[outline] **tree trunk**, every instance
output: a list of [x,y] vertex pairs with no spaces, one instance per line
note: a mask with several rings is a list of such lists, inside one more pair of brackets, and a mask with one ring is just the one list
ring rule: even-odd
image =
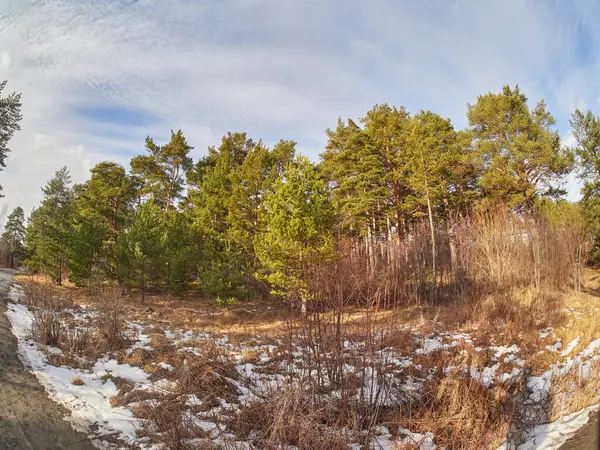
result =
[[430,229],[431,237],[431,245],[432,267],[432,288],[430,296],[430,300],[433,301],[436,289],[437,280],[436,247],[435,231],[432,213],[432,208],[428,189],[426,187],[426,196]]
[[146,287],[145,278],[145,274],[143,274],[141,280],[140,284],[141,298],[141,304],[144,305],[145,303],[145,293]]
[[372,237],[373,232],[371,226],[369,218],[367,216],[367,232],[366,243],[368,260],[369,268],[368,266],[369,272],[374,271],[374,253]]

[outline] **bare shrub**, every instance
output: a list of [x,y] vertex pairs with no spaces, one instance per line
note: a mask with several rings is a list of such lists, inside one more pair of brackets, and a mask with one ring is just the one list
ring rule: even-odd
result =
[[[329,421],[328,427],[336,427],[338,434],[347,431],[365,441],[369,440],[384,411],[401,407],[407,400],[407,395],[398,378],[387,370],[396,354],[387,344],[397,337],[398,324],[396,316],[389,316],[385,321],[377,320],[377,314],[386,303],[388,293],[395,288],[383,278],[371,274],[358,258],[353,258],[346,254],[335,262],[319,265],[308,273],[307,284],[312,300],[306,313],[290,317],[288,323],[290,350],[298,346],[303,348],[301,370],[293,375],[297,380],[298,387],[288,386],[282,398],[277,395],[270,397],[274,401],[284,401],[299,408],[306,406],[336,418],[334,422]],[[323,395],[333,394],[335,401],[323,404]],[[358,305],[361,314],[350,314]],[[295,403],[294,395],[302,398],[302,403]]]
[[29,280],[21,283],[24,295],[25,301],[33,317],[32,330],[33,338],[39,343],[50,346],[58,346],[64,332],[64,328],[58,313],[72,303],[67,292],[58,289],[48,283],[40,283]]
[[125,326],[124,317],[122,309],[123,300],[125,296],[123,290],[117,284],[111,283],[98,283],[90,286],[90,292],[95,300],[98,313],[95,324],[100,336],[100,342],[101,348],[105,351],[113,351],[118,350],[124,347],[128,344],[128,340],[125,334]]

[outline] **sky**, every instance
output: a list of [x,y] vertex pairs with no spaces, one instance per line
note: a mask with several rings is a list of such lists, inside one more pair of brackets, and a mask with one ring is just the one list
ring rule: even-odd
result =
[[[588,108],[600,115],[600,27],[600,2],[589,0],[563,2],[558,0],[455,1],[342,0],[0,0],[0,80],[8,80],[6,91],[21,92],[23,105],[22,129],[11,142],[7,168],[0,172],[5,198],[0,199],[1,214],[19,205],[28,213],[42,198],[41,188],[60,166],[68,166],[74,182],[85,182],[93,165],[107,159],[127,166],[132,156],[144,153],[144,139],[148,134],[163,144],[172,130],[182,129],[193,149],[194,160],[201,157],[229,131],[242,131],[271,145],[282,139],[295,139],[301,152],[316,161],[326,142],[325,129],[335,127],[337,118],[360,118],[376,103],[403,105],[410,111],[430,110],[451,119],[456,128],[465,128],[467,104],[475,103],[478,95],[500,91],[504,84],[519,85],[532,104],[543,98],[556,119],[556,126],[567,146],[575,143],[569,129],[569,118],[574,108]],[[578,199],[580,187],[573,176],[568,181],[569,199]]]

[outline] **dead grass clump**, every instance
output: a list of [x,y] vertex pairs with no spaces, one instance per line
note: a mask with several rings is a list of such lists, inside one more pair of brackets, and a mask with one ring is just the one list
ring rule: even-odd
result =
[[597,375],[600,371],[600,359],[582,364],[575,364],[565,375],[552,377],[550,393],[552,400],[552,409],[551,416],[549,421],[553,421],[561,417],[583,409],[589,406],[600,402],[600,379]]
[[254,403],[243,407],[238,414],[234,425],[236,436],[240,439],[253,439],[253,444],[259,448],[276,449],[291,446],[304,450],[346,450],[351,442],[344,430],[336,426],[337,414],[325,405],[316,401],[316,397],[300,389],[288,388],[276,393],[266,401]]
[[136,415],[141,418],[143,427],[146,433],[151,436],[154,440],[163,444],[170,450],[185,450],[198,449],[197,445],[193,445],[188,441],[193,438],[207,438],[211,435],[195,424],[191,416],[186,413],[187,409],[184,400],[178,397],[168,395],[159,399],[147,401],[140,403],[136,409]]
[[255,364],[259,362],[261,358],[261,352],[260,352],[256,350],[248,349],[244,349],[242,352],[242,362],[244,363],[248,363]]
[[142,368],[153,361],[154,357],[151,351],[143,348],[138,348],[128,352],[124,351],[120,353],[118,360],[122,363]]
[[454,372],[443,378],[434,378],[424,383],[422,397],[419,405],[414,405],[407,411],[403,411],[404,418],[399,423],[403,427],[424,432],[430,431],[434,433],[437,444],[448,449],[497,448],[506,438],[513,411],[512,403],[507,393],[499,388],[488,389],[468,374]]
[[239,390],[232,380],[239,379],[239,375],[233,364],[220,349],[213,344],[206,343],[200,356],[188,354],[173,375],[177,378],[177,392],[183,394],[194,394],[200,400],[202,408],[206,410],[220,405],[219,399],[224,399],[230,402],[236,400],[239,394]]
[[127,346],[129,342],[125,334],[125,324],[123,316],[122,307],[124,296],[122,289],[117,284],[103,284],[95,284],[90,287],[90,291],[95,301],[98,312],[99,313],[95,324],[99,333],[104,351],[115,351],[123,348]]
[[85,383],[79,376],[77,376],[73,378],[71,383],[74,385],[78,386],[82,386],[86,384]]
[[391,347],[396,351],[403,355],[409,355],[417,348],[417,342],[413,333],[405,330],[396,330],[385,334],[382,338],[380,344],[382,348]]
[[[134,386],[124,385],[119,390],[116,396],[112,397],[110,401],[112,407],[125,406],[135,403],[143,404],[145,402],[149,400],[155,400],[161,396],[161,394],[155,391],[139,389],[133,390]],[[135,416],[138,416],[137,412]]]

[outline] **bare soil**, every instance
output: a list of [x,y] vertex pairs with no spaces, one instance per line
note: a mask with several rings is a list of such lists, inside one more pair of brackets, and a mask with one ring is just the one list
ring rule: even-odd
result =
[[559,450],[593,450],[600,449],[599,432],[600,423],[598,420],[598,415],[594,413],[594,417],[590,417],[590,422],[577,431],[578,432],[563,445],[561,446]]

